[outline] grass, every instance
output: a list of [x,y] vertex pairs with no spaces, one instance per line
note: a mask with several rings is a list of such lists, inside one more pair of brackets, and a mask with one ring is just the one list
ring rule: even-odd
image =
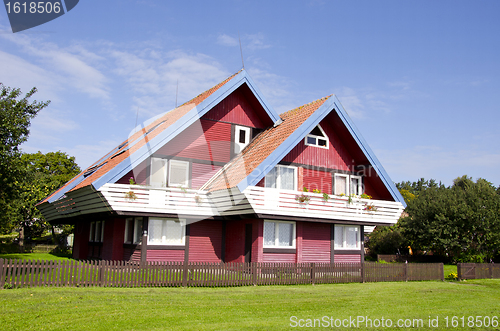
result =
[[71,254],[63,254],[41,253],[13,253],[11,254],[0,254],[0,258],[5,259],[13,259],[34,260],[67,260],[71,259]]
[[[220,288],[32,288],[0,290],[0,330],[224,330],[279,330],[298,329],[291,327],[292,321],[320,319],[324,316],[343,319],[365,316],[373,320],[390,319],[395,324],[400,319],[405,320],[422,319],[425,327],[420,329],[446,330],[445,317],[459,316],[500,316],[500,279],[488,279],[463,282],[402,282],[289,286],[271,286]],[[438,318],[439,327],[428,328],[429,316],[433,319]],[[362,323],[358,329],[368,329]],[[396,330],[399,328],[382,328],[386,330]],[[333,328],[340,330],[349,329],[343,327]],[[298,318],[291,321],[291,315]]]

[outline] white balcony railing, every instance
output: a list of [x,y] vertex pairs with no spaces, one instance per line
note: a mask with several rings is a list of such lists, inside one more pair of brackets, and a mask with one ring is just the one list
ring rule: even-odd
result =
[[207,192],[180,188],[160,188],[138,185],[114,184],[106,184],[98,190],[105,198],[112,209],[116,211],[129,212],[168,213],[168,214],[189,215],[212,216],[218,212],[214,209],[207,196]]
[[289,190],[279,190],[270,188],[254,187],[249,187],[243,192],[250,203],[255,213],[305,217],[354,221],[362,221],[367,222],[392,224],[397,222],[404,208],[400,202],[396,202],[341,196],[330,195],[326,196],[317,193],[293,191]]
[[159,188],[137,185],[113,184],[106,184],[99,190],[111,208],[116,211],[131,212],[165,213],[169,214],[209,216],[224,216],[244,214],[280,215],[284,216],[342,220],[347,221],[361,221],[365,223],[384,224],[391,224],[396,223],[404,208],[401,203],[387,201],[344,197],[331,195],[327,197],[317,193],[303,192],[250,186],[242,193],[236,189],[211,193],[181,188]]

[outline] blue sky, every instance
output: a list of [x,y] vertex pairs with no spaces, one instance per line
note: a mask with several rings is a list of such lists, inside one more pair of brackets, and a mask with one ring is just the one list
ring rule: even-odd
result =
[[220,1],[82,0],[71,12],[45,24],[13,35],[4,9],[0,9],[0,83],[27,91],[35,85],[39,90],[35,99],[53,101],[32,123],[30,139],[22,146],[25,152],[46,152],[60,150],[74,156],[81,167],[87,167],[125,139],[136,123],[175,107],[177,82],[179,105],[236,72],[242,67],[238,35],[241,39],[245,67],[271,106],[282,112],[333,93],[338,97],[391,177],[394,182],[433,178],[449,186],[456,177],[464,175],[484,178],[500,186],[499,106],[497,100],[500,90],[500,0],[467,1],[457,0],[386,1]]

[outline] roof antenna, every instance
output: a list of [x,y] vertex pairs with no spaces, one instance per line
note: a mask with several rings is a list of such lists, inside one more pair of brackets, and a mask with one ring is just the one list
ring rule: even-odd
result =
[[177,108],[178,91],[179,82],[177,78],[176,96],[175,103],[175,108]]
[[245,68],[244,63],[242,49],[241,40],[240,35],[238,30],[239,43],[240,47],[241,58],[242,62],[242,66],[243,70]]

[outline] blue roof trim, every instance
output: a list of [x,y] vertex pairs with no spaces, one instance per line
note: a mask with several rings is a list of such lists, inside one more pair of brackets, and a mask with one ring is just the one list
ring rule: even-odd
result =
[[324,118],[329,114],[334,104],[332,98],[329,98],[298,128],[277,148],[251,173],[237,185],[237,186],[241,192],[249,186],[254,186],[273,168],[277,165],[279,161],[283,159],[299,142],[303,141],[304,137]]
[[335,105],[335,109],[337,113],[352,136],[379,176],[396,202],[401,202],[405,208],[406,206],[404,199],[384,168],[366,141],[363,137],[360,132],[354,124],[338,99],[334,95]]
[[327,100],[296,130],[251,173],[236,186],[241,192],[249,186],[254,186],[292,150],[298,143],[302,141],[307,134],[317,125],[333,110],[335,110],[350,133],[379,176],[391,195],[395,201],[400,202],[406,207],[404,200],[387,173],[370,148],[335,95]]
[[51,203],[58,200],[69,191],[71,190],[83,181],[85,178],[82,172],[71,184],[65,187],[65,189],[58,192],[50,197],[51,198],[43,201],[45,201]]
[[275,122],[280,120],[279,114],[272,108],[266,102],[245,70],[243,70],[222,86],[203,101],[192,109],[181,118],[167,128],[146,144],[101,177],[92,183],[96,191],[103,185],[107,183],[114,183],[134,168],[183,131],[198,120],[226,97],[242,85],[246,83],[271,119]]

